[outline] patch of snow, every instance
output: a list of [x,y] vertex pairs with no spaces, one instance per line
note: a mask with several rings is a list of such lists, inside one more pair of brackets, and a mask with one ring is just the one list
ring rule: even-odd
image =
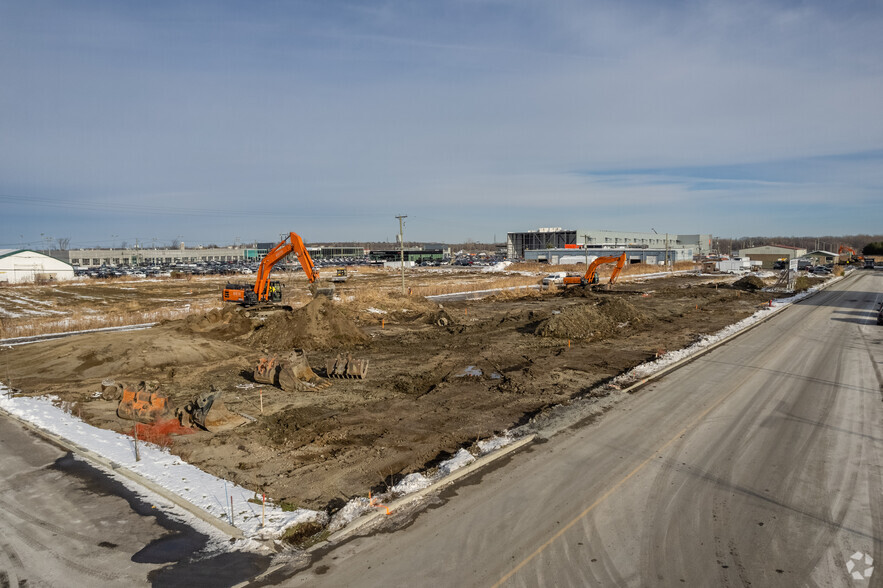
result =
[[369,499],[364,497],[357,497],[352,499],[342,508],[338,512],[334,514],[328,527],[328,531],[332,533],[346,526],[351,522],[372,508]]
[[506,260],[497,263],[493,265],[483,267],[481,271],[484,273],[497,272],[505,272],[512,263],[512,261]]
[[475,461],[475,457],[462,447],[454,456],[449,459],[442,462],[438,468],[438,473],[439,477],[444,477],[457,470],[470,464]]
[[432,480],[420,473],[412,473],[407,475],[391,489],[394,493],[402,495],[409,494],[425,488],[431,485]]
[[493,437],[489,439],[478,441],[477,446],[479,452],[479,456],[483,456],[508,445],[516,440],[507,433],[502,435]]
[[387,314],[387,311],[379,309],[372,307],[370,307],[366,309],[368,313],[381,314]]

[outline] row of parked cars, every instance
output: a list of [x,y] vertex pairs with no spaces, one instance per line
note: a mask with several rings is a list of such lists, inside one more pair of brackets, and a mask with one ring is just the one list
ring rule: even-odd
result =
[[[136,266],[104,266],[92,268],[75,268],[75,275],[97,278],[130,277],[138,278],[167,277],[175,275],[249,275],[258,271],[259,260],[246,262],[230,262],[212,261],[156,265],[148,264]],[[505,259],[501,256],[481,256],[462,255],[442,260],[427,260],[417,264],[422,267],[453,266],[472,267],[493,265]],[[336,257],[327,259],[313,259],[314,265],[318,268],[349,266],[382,265],[382,261],[373,261],[367,258]],[[302,271],[300,264],[296,261],[289,263],[281,263],[274,266],[274,271]]]

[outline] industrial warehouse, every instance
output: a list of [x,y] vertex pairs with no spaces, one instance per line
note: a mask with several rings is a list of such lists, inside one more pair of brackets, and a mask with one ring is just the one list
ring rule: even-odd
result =
[[0,284],[38,283],[70,280],[74,278],[74,267],[68,263],[38,252],[22,249],[17,250],[9,249],[0,249]]
[[532,231],[507,233],[507,257],[548,263],[554,265],[589,264],[594,257],[626,254],[627,264],[666,265],[679,262],[692,261],[711,252],[712,236],[700,234],[684,235],[632,232],[622,232],[603,230],[567,230],[560,228],[542,228]]

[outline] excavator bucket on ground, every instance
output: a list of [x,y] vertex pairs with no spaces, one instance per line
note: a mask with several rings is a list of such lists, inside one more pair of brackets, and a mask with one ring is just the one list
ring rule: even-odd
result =
[[261,358],[253,373],[253,377],[256,382],[266,384],[278,386],[279,361],[275,356]]
[[279,386],[284,390],[289,392],[300,391],[314,391],[328,388],[332,385],[330,381],[319,376],[311,368],[307,360],[305,352],[300,349],[294,349],[282,363],[278,375]]
[[304,351],[300,349],[295,349],[289,354],[281,358],[274,356],[261,358],[253,373],[255,382],[278,386],[288,392],[324,389],[331,386],[331,382],[319,376],[311,368],[308,362]]
[[182,426],[189,427],[197,426],[211,432],[217,432],[231,429],[239,426],[247,422],[246,418],[227,409],[222,398],[222,392],[213,390],[199,395],[193,402],[187,404],[183,409],[179,409],[178,416]]
[[330,360],[326,362],[326,373],[328,377],[335,378],[358,379],[365,379],[367,376],[367,372],[369,360],[365,359],[355,360],[349,352],[344,359],[339,353],[334,361]]
[[145,384],[141,383],[138,389],[133,391],[124,386],[116,414],[121,418],[146,423],[152,423],[170,414],[170,408],[167,397],[158,395],[154,392],[148,392]]

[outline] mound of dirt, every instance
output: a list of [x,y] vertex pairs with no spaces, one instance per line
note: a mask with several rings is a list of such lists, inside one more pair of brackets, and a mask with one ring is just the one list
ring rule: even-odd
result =
[[534,333],[539,336],[572,339],[602,339],[608,337],[621,330],[647,321],[646,316],[631,304],[625,300],[614,298],[602,300],[596,304],[588,304],[569,307],[540,322]]
[[187,317],[178,328],[180,332],[191,334],[200,334],[206,337],[222,340],[228,340],[251,333],[255,326],[239,307],[226,306],[219,309],[214,309],[202,315],[192,315]]
[[733,283],[734,288],[746,291],[755,291],[761,289],[765,286],[764,282],[758,277],[753,275],[749,275],[740,279]]
[[294,348],[319,349],[331,349],[343,347],[350,347],[367,342],[369,337],[330,300],[323,297],[317,297],[305,306],[283,315],[269,318],[261,325],[257,327],[248,342],[255,347],[276,351]]

